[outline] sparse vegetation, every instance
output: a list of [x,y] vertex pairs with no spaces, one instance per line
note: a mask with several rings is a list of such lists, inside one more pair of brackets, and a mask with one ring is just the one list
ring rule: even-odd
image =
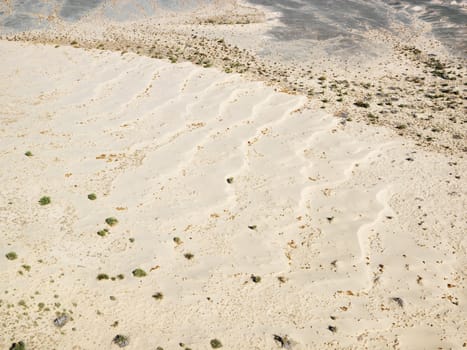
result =
[[112,227],[113,226],[115,226],[118,222],[118,220],[114,217],[109,217],[105,219],[105,221],[108,225]]
[[261,282],[261,277],[256,275],[251,275],[250,279],[251,277],[251,279],[254,283],[258,283]]
[[355,106],[363,108],[369,108],[369,104],[366,102],[360,101],[356,101],[354,104]]
[[28,157],[32,157],[33,155],[31,151],[27,151],[27,153],[26,151],[24,155]]
[[232,177],[227,178],[226,180],[228,184],[232,184],[234,180],[234,178]]
[[163,298],[163,294],[160,292],[158,292],[153,295],[151,296],[155,299],[158,300],[162,300]]
[[87,198],[90,200],[96,200],[97,198],[96,194],[92,193],[88,194]]
[[133,276],[141,278],[142,277],[148,276],[147,275],[147,274],[143,269],[139,268],[132,270],[132,272]]
[[107,274],[101,273],[97,275],[97,280],[108,280],[109,278],[109,276]]
[[10,350],[26,350],[25,342],[21,341],[17,343],[13,343],[9,349]]
[[104,228],[104,229],[98,231],[97,234],[102,237],[107,236],[105,235],[109,234],[109,230]]
[[17,255],[15,252],[10,252],[5,255],[8,260],[16,260],[18,256]]
[[184,256],[186,259],[190,260],[194,258],[194,255],[191,253],[185,253]]
[[210,342],[210,344],[213,349],[217,349],[222,347],[223,346],[221,342],[217,339],[212,339]]
[[129,338],[126,336],[118,334],[113,339],[113,343],[117,345],[122,348],[128,346],[129,344]]
[[51,198],[47,196],[44,196],[40,198],[39,203],[42,206],[47,205],[51,203]]

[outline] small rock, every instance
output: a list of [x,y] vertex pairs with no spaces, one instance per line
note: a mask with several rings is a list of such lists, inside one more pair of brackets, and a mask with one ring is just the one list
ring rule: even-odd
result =
[[404,302],[401,298],[397,297],[392,298],[390,299],[395,302],[402,308],[404,307]]
[[282,337],[283,336],[276,335],[274,334],[273,336],[275,341],[281,348],[290,349],[292,348],[292,344],[291,342],[286,335]]
[[68,321],[69,320],[67,315],[63,314],[62,314],[53,321],[55,326],[58,327],[63,327]]

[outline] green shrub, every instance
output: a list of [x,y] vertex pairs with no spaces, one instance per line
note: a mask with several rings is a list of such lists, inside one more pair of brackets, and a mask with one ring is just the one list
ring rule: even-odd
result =
[[115,226],[118,222],[118,220],[114,217],[109,217],[105,219],[105,222],[110,226]]
[[213,349],[217,349],[222,347],[222,343],[217,339],[212,339],[210,342],[210,344]]
[[8,260],[16,260],[18,256],[17,255],[15,252],[10,252],[5,255]]
[[97,280],[108,280],[109,278],[109,276],[107,274],[101,273],[97,275]]
[[47,205],[51,203],[51,198],[47,196],[44,196],[40,198],[39,203],[42,206]]
[[142,269],[138,268],[132,271],[133,276],[138,277],[143,277],[147,276],[147,273]]

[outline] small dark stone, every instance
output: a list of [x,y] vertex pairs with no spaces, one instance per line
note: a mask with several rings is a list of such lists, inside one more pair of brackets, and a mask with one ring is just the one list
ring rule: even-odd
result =
[[59,327],[63,327],[68,321],[69,320],[67,315],[63,314],[62,314],[53,321],[55,326]]
[[275,341],[281,348],[290,349],[291,349],[292,345],[291,341],[289,340],[287,336],[281,336],[274,334],[273,336]]
[[390,299],[393,300],[395,302],[402,308],[404,307],[404,303],[402,299],[398,297],[395,297]]

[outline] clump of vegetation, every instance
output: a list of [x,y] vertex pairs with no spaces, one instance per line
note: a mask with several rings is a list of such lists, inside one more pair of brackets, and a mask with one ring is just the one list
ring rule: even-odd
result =
[[141,278],[142,277],[143,277],[147,276],[147,274],[143,269],[139,268],[136,269],[132,271],[133,276]]
[[106,236],[109,232],[109,230],[107,229],[101,229],[103,230],[99,230],[97,233],[98,235],[102,237]]
[[90,200],[96,200],[97,198],[96,194],[95,193],[92,193],[88,194],[87,198]]
[[109,217],[105,219],[105,221],[108,225],[112,227],[113,226],[115,226],[118,222],[118,220],[114,217]]
[[124,275],[122,274],[118,274],[117,277],[119,280],[123,280],[124,279]]
[[363,108],[369,108],[369,104],[366,102],[360,101],[356,101],[354,104],[355,106]]
[[16,260],[18,256],[17,255],[15,252],[10,252],[5,255],[8,260]]
[[9,349],[10,350],[26,350],[25,342],[21,341],[17,343],[13,343]]
[[194,258],[194,255],[191,253],[185,253],[184,256],[186,259],[190,260]]
[[34,156],[33,155],[31,151],[27,151],[27,153],[26,151],[24,155],[28,157]]
[[226,180],[228,184],[232,184],[234,180],[234,178],[232,177],[227,178]]
[[217,349],[222,347],[222,342],[221,344],[220,340],[216,339],[212,339],[210,342],[210,344],[213,349]]
[[403,130],[407,128],[408,127],[404,124],[398,124],[396,127],[396,129]]
[[257,283],[261,282],[261,278],[260,276],[252,275],[251,274],[251,278],[250,276],[251,280],[255,283]]
[[330,325],[328,326],[328,330],[332,332],[332,333],[336,333],[337,331],[337,327]]
[[30,271],[31,267],[32,266],[28,265],[24,264],[26,265],[22,265],[22,268],[28,272]]
[[109,276],[107,274],[101,273],[97,275],[97,280],[108,280],[109,278]]
[[153,295],[151,296],[155,299],[158,300],[162,300],[163,298],[163,294],[160,292],[158,292]]
[[44,196],[40,198],[39,203],[42,206],[47,205],[51,203],[51,198],[47,196]]
[[174,237],[173,240],[177,245],[179,245],[183,243],[181,239],[178,237]]
[[257,225],[250,225],[247,227],[251,230],[256,230],[257,229]]
[[129,338],[126,336],[118,334],[113,339],[113,343],[117,345],[122,348],[128,346],[129,344]]

